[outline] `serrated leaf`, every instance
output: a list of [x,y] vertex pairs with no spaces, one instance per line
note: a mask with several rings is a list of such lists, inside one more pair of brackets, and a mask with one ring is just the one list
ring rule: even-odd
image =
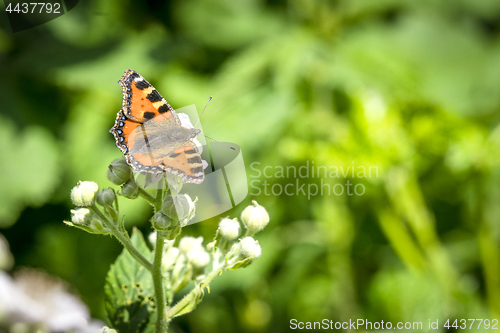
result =
[[[124,249],[110,269],[107,275],[105,287],[105,306],[111,326],[121,333],[133,332],[136,333],[148,333],[154,331],[154,324],[156,321],[156,309],[154,301],[154,289],[151,273],[141,265]],[[138,230],[134,228],[131,239],[132,243],[141,254],[148,260],[152,260],[153,255],[147,246],[142,234]]]

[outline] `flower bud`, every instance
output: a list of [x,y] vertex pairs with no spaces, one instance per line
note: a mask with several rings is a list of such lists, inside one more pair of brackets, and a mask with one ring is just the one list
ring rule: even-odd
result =
[[138,197],[139,193],[139,188],[135,181],[133,179],[129,179],[126,183],[122,185],[121,190],[121,194],[126,197],[130,199],[134,199]]
[[172,267],[175,263],[178,257],[180,252],[178,248],[174,247],[170,247],[165,253],[162,259],[162,262],[164,266],[168,268]]
[[74,205],[80,207],[86,207],[91,206],[94,202],[97,193],[99,188],[95,182],[87,181],[79,181],[75,187],[71,191],[70,197]]
[[70,226],[76,227],[92,234],[99,234],[103,235],[110,234],[110,230],[104,226],[102,221],[94,214],[89,209],[85,208],[79,208],[71,211],[72,215],[72,222],[64,221],[64,223]]
[[166,178],[170,192],[173,194],[171,195],[175,195],[179,193],[182,187],[183,183],[182,178],[178,176],[171,173],[166,173]]
[[237,238],[239,236],[241,227],[240,228],[240,224],[235,217],[235,219],[224,218],[220,221],[219,226],[219,231],[222,237],[223,237],[228,240],[233,240]]
[[208,253],[205,250],[201,249],[195,249],[191,251],[189,251],[187,255],[188,259],[195,268],[202,268],[208,265],[210,261],[210,257]]
[[203,240],[203,236],[202,238],[201,236],[196,238],[191,236],[185,236],[180,240],[179,245],[179,249],[183,254],[187,255],[187,253],[193,250],[199,249],[203,250],[202,244]]
[[251,237],[246,237],[241,240],[240,239],[241,249],[241,253],[244,257],[253,259],[258,258],[261,254],[262,251],[260,246],[257,240],[256,240]]
[[249,206],[244,209],[241,215],[241,219],[245,227],[248,230],[249,234],[253,234],[263,229],[269,222],[269,216],[265,208],[261,206],[254,200],[252,205]]
[[115,160],[108,166],[107,177],[113,184],[118,185],[122,185],[130,179],[132,175],[132,170],[130,166],[126,162],[125,158],[121,158]]
[[[174,224],[173,225],[171,228],[161,231],[162,235],[165,239],[165,240],[169,241],[173,240],[180,234],[181,230],[182,229],[180,224],[178,223]],[[172,222],[176,222],[177,221],[171,220]]]
[[171,229],[177,225],[178,221],[170,219],[169,217],[165,215],[162,211],[159,211],[153,216],[152,221],[153,229],[161,231]]
[[85,208],[77,208],[79,209],[71,210],[72,215],[71,219],[74,224],[79,225],[86,225],[90,222],[91,218],[91,212],[89,209]]
[[117,331],[106,326],[105,326],[97,333],[117,333]]
[[236,260],[240,257],[241,251],[241,246],[240,242],[232,244],[232,245],[226,255],[226,259],[229,260]]
[[151,233],[148,236],[148,240],[152,246],[154,248],[156,245],[157,236],[157,232],[155,231]]
[[212,252],[214,250],[215,246],[218,243],[215,241],[211,241],[213,242],[208,243],[206,247],[207,251]]
[[162,206],[162,210],[166,215],[172,219],[180,221],[181,226],[185,226],[189,220],[193,219],[195,212],[195,203],[191,200],[190,196],[186,194],[180,195],[170,195],[166,197],[164,202]]
[[111,206],[114,202],[115,198],[115,196],[114,192],[110,189],[103,189],[97,196],[96,201],[99,205],[103,206],[107,205]]

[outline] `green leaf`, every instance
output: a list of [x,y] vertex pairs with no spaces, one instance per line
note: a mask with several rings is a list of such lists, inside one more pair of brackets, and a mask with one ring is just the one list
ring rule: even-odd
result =
[[[177,309],[176,307],[172,308],[173,311],[169,314],[171,318],[174,318],[188,313],[194,310],[199,303],[200,303],[203,298],[204,294],[204,287],[196,286],[192,294],[190,293],[185,297],[190,299],[189,300],[183,307]],[[179,303],[183,301],[184,301],[184,299],[179,302]]]
[[49,201],[56,187],[59,183],[61,173],[59,159],[60,152],[56,140],[50,132],[40,126],[26,126],[21,133],[10,120],[4,117],[0,117],[0,156],[2,156],[2,163],[0,163],[0,228],[6,228],[15,223],[25,206],[40,206]]
[[[141,265],[124,249],[110,269],[106,278],[105,291],[105,306],[111,326],[121,333],[131,332],[138,333],[144,332],[148,333],[154,331],[154,324],[156,321],[156,309],[154,301],[154,289],[152,279],[150,272]],[[143,256],[147,259],[152,260],[153,255],[147,246],[142,235],[138,230],[134,228],[131,239],[132,243]]]
[[246,258],[246,259],[236,262],[234,265],[227,269],[230,270],[235,270],[237,269],[246,267],[252,263],[253,259],[254,258]]

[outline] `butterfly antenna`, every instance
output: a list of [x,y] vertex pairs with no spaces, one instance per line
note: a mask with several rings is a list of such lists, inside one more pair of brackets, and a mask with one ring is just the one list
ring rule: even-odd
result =
[[193,127],[196,128],[199,123],[202,116],[205,110],[212,98],[212,96],[210,96],[201,114],[200,115],[200,116],[195,126]]
[[219,141],[208,136],[204,135],[207,138],[212,140],[225,146],[235,151],[237,151],[237,149],[228,145],[225,144]]

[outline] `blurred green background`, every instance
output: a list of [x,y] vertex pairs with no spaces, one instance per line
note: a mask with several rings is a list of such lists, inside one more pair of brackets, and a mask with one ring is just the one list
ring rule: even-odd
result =
[[[427,1],[376,0],[277,0],[107,1],[82,1],[66,15],[38,27],[13,34],[3,10],[0,34],[0,232],[6,236],[19,266],[38,267],[69,282],[89,307],[94,318],[105,319],[102,294],[107,270],[122,249],[115,239],[90,235],[62,223],[70,217],[69,190],[80,180],[95,180],[102,187],[112,186],[105,176],[108,163],[121,156],[109,131],[123,100],[118,80],[128,67],[140,72],[176,109],[194,103],[200,111],[209,96],[215,96],[203,118],[204,133],[222,141],[236,142],[242,149],[249,181],[257,179],[249,164],[260,161],[259,170],[267,166],[350,166],[377,167],[377,175],[365,178],[353,177],[300,179],[301,184],[350,183],[365,185],[364,195],[280,195],[249,195],[244,203],[223,215],[237,216],[253,198],[268,209],[272,222],[258,237],[264,254],[247,269],[226,273],[212,284],[210,293],[194,312],[173,322],[175,332],[287,332],[292,318],[302,321],[365,319],[373,321],[420,321],[471,318],[499,318],[500,314],[500,112],[500,2],[496,0],[449,0]],[[129,227],[135,225],[148,234],[151,209],[143,201],[120,201]],[[220,217],[184,228],[184,233],[211,239]],[[295,178],[261,178],[271,184],[295,183]]]

